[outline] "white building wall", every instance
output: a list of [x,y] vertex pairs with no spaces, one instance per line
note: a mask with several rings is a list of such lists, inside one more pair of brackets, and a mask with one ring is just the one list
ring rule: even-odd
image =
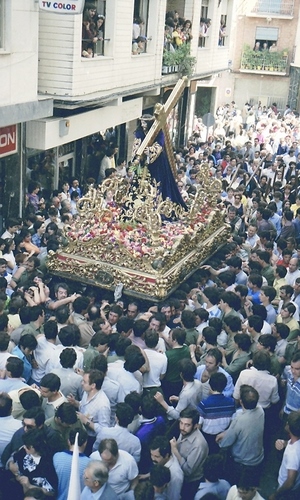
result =
[[0,106],[22,103],[36,99],[37,95],[38,53],[38,4],[33,0],[4,0],[4,47],[0,49],[0,79],[1,83],[0,102]]

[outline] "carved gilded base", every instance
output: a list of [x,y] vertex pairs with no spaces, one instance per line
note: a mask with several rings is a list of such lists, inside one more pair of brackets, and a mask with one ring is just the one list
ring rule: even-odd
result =
[[227,241],[229,236],[229,228],[217,217],[219,224],[217,229],[216,224],[217,220],[214,220],[214,224],[208,223],[203,233],[203,239],[198,239],[191,250],[191,245],[186,245],[186,249],[190,249],[184,253],[181,248],[177,254],[176,250],[171,258],[163,268],[157,262],[157,268],[152,270],[141,262],[141,269],[138,268],[138,260],[131,256],[132,267],[130,267],[130,260],[126,258],[126,265],[122,257],[121,251],[119,261],[114,253],[114,259],[109,262],[102,260],[98,260],[93,255],[93,246],[96,242],[85,244],[85,252],[83,257],[82,252],[70,253],[70,249],[60,251],[52,255],[47,263],[50,272],[61,277],[82,282],[86,284],[112,290],[120,283],[124,283],[124,293],[130,295],[146,299],[161,300],[173,292],[182,281],[190,275],[219,247]]

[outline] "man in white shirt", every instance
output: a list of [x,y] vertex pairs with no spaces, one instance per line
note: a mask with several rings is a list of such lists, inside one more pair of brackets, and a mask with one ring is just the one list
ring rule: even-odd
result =
[[[290,439],[288,441],[284,452],[282,461],[278,476],[279,487],[275,493],[269,497],[273,500],[287,494],[287,498],[299,498],[300,478],[300,414],[297,412],[292,412],[288,415],[287,424]],[[281,450],[282,448],[282,440],[277,440],[275,444],[276,449]],[[288,496],[290,492],[292,496]]]
[[162,436],[157,436],[150,444],[150,449],[151,459],[154,465],[159,465],[167,467],[170,471],[171,479],[165,491],[167,498],[174,500],[180,500],[181,496],[181,490],[183,482],[184,476],[183,472],[176,457],[171,453],[171,446],[169,441],[166,437]]
[[0,395],[0,467],[1,467],[6,465],[1,463],[1,459],[2,453],[5,448],[10,442],[12,437],[17,430],[22,427],[22,422],[13,418],[11,414],[12,410],[12,400],[8,394],[3,391]]
[[299,263],[298,258],[296,258],[292,257],[289,263],[288,270],[288,271],[285,278],[288,285],[293,286],[294,286],[296,279],[300,277]]
[[49,373],[41,379],[40,389],[41,395],[43,398],[42,409],[44,410],[46,419],[53,417],[55,415],[55,411],[58,406],[67,401],[64,395],[60,392],[60,388],[61,382],[59,377],[55,374]]
[[149,363],[149,371],[143,374],[143,388],[148,389],[161,386],[161,380],[164,376],[166,372],[167,368],[167,358],[164,353],[163,355],[155,350],[159,339],[159,333],[150,329],[145,332],[144,339],[145,343],[147,347],[144,351],[148,359]]
[[134,418],[134,413],[132,408],[127,403],[118,403],[116,411],[116,416],[115,420],[116,424],[114,427],[104,427],[97,433],[97,437],[93,447],[94,451],[98,450],[98,447],[101,441],[105,438],[110,438],[116,441],[119,449],[126,451],[135,459],[138,464],[141,454],[141,443],[138,437],[130,433],[127,428]]
[[115,440],[113,439],[104,439],[100,442],[98,451],[95,452],[90,455],[91,460],[100,460],[107,466],[109,473],[108,483],[113,489],[117,495],[120,495],[135,487],[138,482],[138,468],[136,462],[132,456],[124,450],[120,450]]
[[253,365],[251,368],[243,370],[240,374],[234,389],[233,396],[236,401],[240,400],[240,387],[245,384],[251,386],[257,390],[259,395],[259,403],[262,408],[266,409],[277,403],[279,401],[278,386],[276,376],[270,375],[271,363],[270,354],[266,351],[256,351],[253,357]]

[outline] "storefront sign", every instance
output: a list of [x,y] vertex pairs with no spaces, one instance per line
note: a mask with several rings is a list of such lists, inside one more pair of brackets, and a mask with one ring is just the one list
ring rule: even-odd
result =
[[85,0],[75,0],[65,1],[59,2],[61,1],[55,1],[39,0],[39,5],[40,9],[61,14],[81,14],[83,11]]
[[0,158],[17,152],[17,125],[13,125],[9,126],[0,128]]

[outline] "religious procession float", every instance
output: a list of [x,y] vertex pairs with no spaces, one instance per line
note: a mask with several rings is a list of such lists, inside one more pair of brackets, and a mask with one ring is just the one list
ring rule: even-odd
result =
[[138,297],[156,300],[160,300],[168,296],[179,284],[196,270],[203,261],[228,239],[229,232],[228,227],[224,222],[224,212],[218,205],[222,182],[210,176],[210,168],[208,164],[202,164],[198,175],[199,185],[187,206],[183,202],[175,181],[176,172],[173,151],[166,124],[166,117],[169,111],[181,94],[186,81],[180,80],[165,106],[157,105],[154,116],[136,136],[134,156],[135,179],[131,184],[124,178],[109,178],[97,187],[91,186],[86,195],[80,199],[78,206],[79,216],[66,231],[69,244],[49,257],[48,266],[50,272],[61,277],[112,290],[122,283],[124,293]]

